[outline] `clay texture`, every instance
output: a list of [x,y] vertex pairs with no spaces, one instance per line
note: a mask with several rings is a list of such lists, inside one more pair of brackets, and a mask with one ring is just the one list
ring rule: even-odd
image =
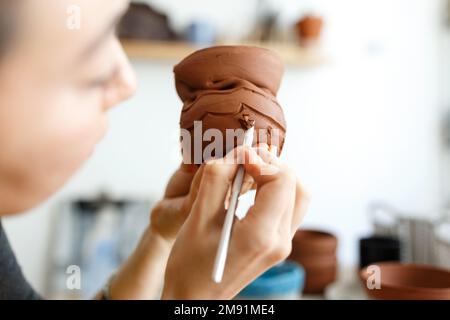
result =
[[[222,155],[212,154],[217,157],[224,155],[243,141],[243,131],[252,126],[255,127],[254,145],[258,143],[266,143],[270,146],[276,147],[279,155],[285,142],[286,124],[283,111],[276,98],[283,73],[283,66],[278,56],[267,49],[247,46],[218,46],[197,51],[187,57],[174,67],[176,90],[183,103],[180,121],[180,128],[186,130],[190,133],[191,141],[182,137],[183,161],[194,163],[202,162],[206,160],[202,152],[215,138],[203,135],[209,129],[217,129],[222,135]],[[227,129],[237,130],[234,135],[229,135],[232,143],[227,145]],[[195,139],[200,139],[201,143],[200,150],[195,150]],[[194,121],[201,121],[201,126],[195,130]]]

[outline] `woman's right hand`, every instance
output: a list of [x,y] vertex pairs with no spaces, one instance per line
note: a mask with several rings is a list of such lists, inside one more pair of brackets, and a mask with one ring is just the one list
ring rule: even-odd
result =
[[[256,149],[240,147],[223,159],[209,161],[201,167],[193,181],[193,188],[197,190],[191,211],[178,235],[168,261],[162,299],[231,299],[259,275],[272,266],[285,259],[291,251],[291,241],[301,221],[309,201],[309,197],[298,181],[293,171],[283,164],[274,155],[263,148]],[[232,233],[224,275],[221,283],[217,284],[212,279],[213,268],[225,215],[224,203],[238,167],[235,160],[237,155],[245,156],[245,170],[254,180],[257,185],[257,192],[255,201],[244,220],[235,220]]]

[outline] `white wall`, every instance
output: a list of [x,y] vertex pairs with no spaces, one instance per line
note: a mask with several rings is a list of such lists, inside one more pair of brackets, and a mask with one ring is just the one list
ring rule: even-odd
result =
[[[439,72],[440,0],[344,0],[338,1],[328,0],[314,1],[314,7],[308,7],[304,1],[285,0],[273,2],[281,7],[284,23],[289,23],[300,13],[312,8],[324,15],[326,20],[323,45],[331,56],[331,63],[318,69],[288,69],[278,97],[285,110],[288,123],[288,134],[283,158],[296,168],[301,178],[313,194],[313,201],[304,225],[330,229],[339,235],[341,261],[346,264],[354,263],[356,258],[356,238],[370,231],[366,210],[369,201],[383,199],[405,210],[430,215],[439,210],[439,141],[438,137],[439,91]],[[170,63],[134,62],[140,82],[138,93],[133,99],[111,113],[111,130],[93,157],[59,195],[33,213],[5,220],[5,225],[26,274],[37,288],[42,289],[52,203],[71,194],[88,194],[101,188],[120,194],[136,194],[156,197],[160,195],[168,177],[177,164],[177,138],[178,118],[181,105],[175,93]],[[176,28],[182,28],[193,17],[205,14],[218,23],[221,33],[237,33],[246,27],[255,1],[228,0],[226,5],[206,0],[185,1],[159,0],[159,7],[171,10]]]

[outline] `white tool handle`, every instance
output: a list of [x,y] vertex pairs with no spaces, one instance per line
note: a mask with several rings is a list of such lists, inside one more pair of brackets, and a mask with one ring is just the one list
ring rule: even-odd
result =
[[[226,213],[224,224],[222,231],[217,253],[214,266],[213,275],[213,279],[216,283],[220,283],[222,279],[224,271],[227,255],[230,238],[234,219],[238,201],[238,198],[241,191],[245,172],[243,165],[240,165],[237,172],[232,185],[229,207]],[[253,143],[254,126],[246,131],[244,141],[244,145],[251,147]]]

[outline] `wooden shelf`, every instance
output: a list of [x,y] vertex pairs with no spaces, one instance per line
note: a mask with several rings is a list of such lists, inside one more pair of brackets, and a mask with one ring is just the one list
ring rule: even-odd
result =
[[[130,59],[170,61],[177,62],[198,49],[195,45],[183,42],[164,42],[133,40],[121,40],[123,47]],[[326,63],[326,59],[319,49],[309,48],[304,48],[297,45],[272,43],[239,43],[239,44],[260,46],[274,51],[278,53],[283,61],[286,65],[306,67],[312,67],[321,65]],[[217,45],[228,44],[232,43],[218,43]]]

